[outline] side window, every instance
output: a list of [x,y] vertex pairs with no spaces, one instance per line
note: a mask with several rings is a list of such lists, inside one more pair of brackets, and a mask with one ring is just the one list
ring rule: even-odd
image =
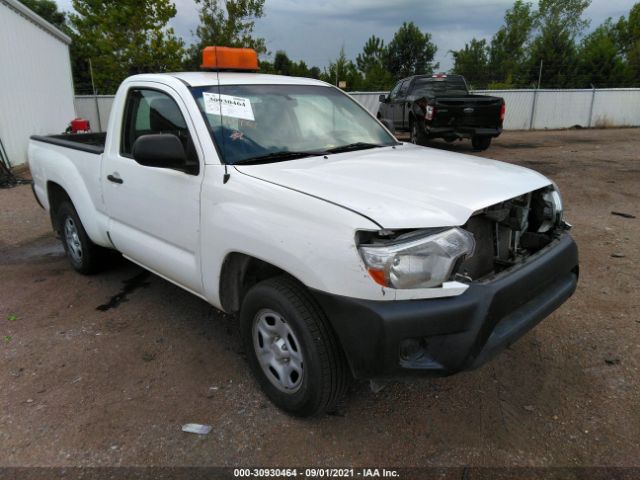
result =
[[410,80],[406,80],[402,83],[398,96],[401,97],[405,97],[409,88],[411,82]]
[[403,81],[399,81],[393,88],[390,93],[389,96],[390,99],[393,100],[397,97],[399,91],[401,86],[403,83]]
[[134,142],[142,135],[165,133],[176,135],[182,142],[186,152],[188,165],[199,165],[197,154],[185,120],[175,100],[165,93],[160,91],[140,88],[132,88],[128,93],[126,100],[121,143],[121,155],[131,158]]

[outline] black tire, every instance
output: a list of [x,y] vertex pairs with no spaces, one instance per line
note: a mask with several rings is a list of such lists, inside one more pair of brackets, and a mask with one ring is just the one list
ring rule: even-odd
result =
[[424,122],[420,120],[416,120],[413,116],[410,119],[410,139],[411,143],[422,146],[426,145],[427,141],[427,136],[424,130]]
[[[98,272],[102,268],[105,250],[91,241],[88,236],[73,205],[69,202],[65,201],[58,208],[56,212],[56,225],[67,256],[73,268],[78,272],[86,275]],[[75,237],[71,238],[67,229],[70,227],[75,229]]]
[[[250,366],[260,386],[271,401],[279,408],[291,414],[302,417],[306,417],[332,411],[343,396],[347,386],[348,372],[344,355],[324,313],[303,285],[289,277],[282,276],[265,280],[252,287],[247,293],[242,304],[240,315],[242,337]],[[258,358],[258,348],[274,350],[277,341],[281,341],[281,337],[276,336],[270,339],[262,338],[259,327],[262,318],[266,314],[268,322],[269,312],[273,312],[279,320],[289,328],[298,344],[292,343],[284,351],[295,350],[302,360],[303,368],[295,390],[286,391],[276,375],[275,371],[272,367],[268,374]]]
[[490,146],[492,141],[492,137],[484,136],[474,136],[472,139],[472,146],[475,151],[482,151],[487,150]]

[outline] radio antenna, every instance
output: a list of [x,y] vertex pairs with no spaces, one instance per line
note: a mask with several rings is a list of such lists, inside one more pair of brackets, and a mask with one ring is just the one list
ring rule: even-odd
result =
[[218,63],[218,55],[216,55],[216,70],[217,80],[218,98],[218,102],[220,114],[220,128],[222,140],[222,160],[224,167],[223,184],[226,184],[230,180],[230,175],[228,170],[228,166],[224,158],[226,151],[226,143],[224,129],[222,107],[221,92],[220,77],[219,75],[220,71]]

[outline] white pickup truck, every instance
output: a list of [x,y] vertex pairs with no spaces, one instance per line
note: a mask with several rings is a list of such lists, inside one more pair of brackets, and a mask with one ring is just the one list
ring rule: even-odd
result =
[[557,186],[539,173],[513,165],[399,142],[380,122],[349,96],[319,80],[228,71],[138,75],[128,78],[117,91],[106,134],[33,136],[28,151],[36,198],[50,214],[54,230],[59,233],[72,266],[84,275],[99,270],[104,249],[114,249],[134,262],[202,298],[218,309],[238,315],[249,364],[266,394],[279,408],[304,417],[334,408],[350,378],[379,379],[412,373],[446,375],[477,367],[523,335],[573,294],[578,280],[578,249],[569,234]]

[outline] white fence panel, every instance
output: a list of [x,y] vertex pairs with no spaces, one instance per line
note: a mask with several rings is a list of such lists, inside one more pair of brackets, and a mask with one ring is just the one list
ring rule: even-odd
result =
[[[589,90],[479,90],[471,93],[503,97],[506,104],[506,114],[504,124],[505,130],[548,129],[570,128],[576,125],[590,127],[640,126],[640,88],[632,89],[599,89]],[[94,131],[106,130],[109,115],[114,96],[75,96],[75,105],[78,116],[89,119]],[[375,116],[378,112],[379,104],[379,95],[388,92],[350,92],[351,96]],[[535,99],[535,111],[532,111]],[[101,116],[98,121],[98,110]]]
[[379,92],[349,92],[350,97],[351,96],[375,116],[377,114],[380,103],[379,100],[379,96],[382,94],[388,94],[388,92],[381,91]]
[[504,98],[506,107],[505,119],[503,125],[505,130],[522,130],[530,128],[531,116],[531,109],[533,104],[535,92],[534,90],[478,90],[471,93],[482,95],[489,95]]
[[109,117],[114,96],[98,95],[100,96],[75,96],[75,108],[78,117],[88,119],[93,131],[106,131]]
[[594,103],[592,126],[599,127],[622,126],[636,126],[640,125],[640,89],[613,89],[609,90],[597,90],[597,92]]
[[540,90],[537,94],[533,126],[534,129],[554,129],[571,127],[578,125],[584,127],[588,127],[590,122],[590,109],[593,96],[593,90],[570,90],[558,91]]

